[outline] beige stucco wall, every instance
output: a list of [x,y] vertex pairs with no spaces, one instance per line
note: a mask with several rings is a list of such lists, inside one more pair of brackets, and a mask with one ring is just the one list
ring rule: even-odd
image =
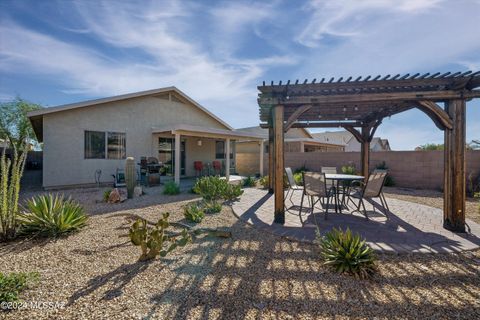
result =
[[[95,170],[102,169],[101,182],[113,182],[111,175],[115,173],[116,168],[124,168],[124,160],[96,159],[84,159],[84,130],[122,132],[126,132],[126,146],[127,156],[134,156],[137,162],[140,157],[154,155],[152,128],[173,125],[178,123],[216,128],[226,129],[223,125],[194,106],[152,97],[142,97],[131,99],[44,115],[43,122],[44,151],[43,186],[48,187],[82,184],[90,184],[95,182]],[[211,151],[211,145],[207,143],[203,147],[201,155]],[[191,150],[196,150],[193,139],[188,145]],[[187,152],[187,171],[189,158],[194,152]]]

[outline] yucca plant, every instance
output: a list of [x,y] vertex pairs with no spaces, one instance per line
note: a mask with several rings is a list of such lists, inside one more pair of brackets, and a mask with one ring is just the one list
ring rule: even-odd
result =
[[20,181],[23,174],[27,152],[22,147],[22,151],[18,153],[16,148],[13,149],[12,160],[6,158],[5,149],[4,147],[0,159],[0,241],[7,241],[12,239],[15,237],[18,227],[17,216],[19,211],[18,204],[20,188]]
[[65,200],[64,196],[48,194],[34,197],[26,202],[27,211],[19,215],[18,219],[21,226],[22,233],[27,234],[33,234],[43,236],[56,237],[60,235],[78,230],[86,225],[87,218],[82,207],[76,202],[69,198]]
[[360,235],[352,233],[348,227],[345,232],[340,229],[334,229],[323,236],[322,238],[318,233],[317,236],[322,250],[321,255],[324,260],[324,264],[329,266],[339,273],[346,273],[362,279],[370,278],[376,270],[376,257],[373,251],[360,236]]

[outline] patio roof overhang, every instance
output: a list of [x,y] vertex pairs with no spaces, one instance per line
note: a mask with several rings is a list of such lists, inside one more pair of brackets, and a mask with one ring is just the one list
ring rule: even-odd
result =
[[[376,130],[384,118],[415,108],[425,113],[445,135],[444,206],[444,225],[447,229],[464,232],[465,227],[465,149],[466,101],[480,97],[480,90],[474,90],[480,86],[480,72],[467,72],[423,74],[404,75],[367,77],[330,79],[323,78],[317,83],[315,78],[310,84],[306,79],[302,84],[298,81],[274,84],[266,85],[264,81],[258,88],[260,92],[258,98],[261,126],[269,129],[269,151],[269,160],[270,192],[275,192],[275,222],[284,223],[284,203],[283,186],[284,152],[283,147],[284,133],[293,127],[306,128],[318,128],[339,127],[349,131],[361,143],[362,173],[367,179],[369,174],[369,159],[370,145]],[[437,103],[444,103],[444,108]]]
[[207,127],[190,125],[184,124],[179,124],[175,125],[162,127],[156,127],[152,128],[152,133],[168,133],[173,135],[178,134],[188,136],[222,139],[242,140],[246,139],[256,141],[263,141],[263,137],[256,135],[249,134],[241,132],[237,132],[234,130],[227,130]]

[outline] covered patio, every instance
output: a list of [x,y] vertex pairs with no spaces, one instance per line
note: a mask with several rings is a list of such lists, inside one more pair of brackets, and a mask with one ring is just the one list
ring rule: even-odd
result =
[[[158,127],[152,128],[152,155],[158,155],[162,151],[160,146],[166,138],[172,145],[167,152],[173,153],[169,158],[169,162],[172,162],[173,170],[173,178],[176,184],[180,184],[181,177],[187,181],[196,175],[194,166],[194,162],[199,161],[209,165],[209,171],[205,174],[216,174],[211,166],[214,161],[220,162],[222,166],[220,174],[230,181],[231,176],[235,174],[235,141],[247,139],[259,142],[259,153],[261,158],[259,171],[263,174],[263,153],[264,143],[262,137],[250,134],[228,130],[183,124],[173,125],[174,126]],[[239,180],[239,176],[234,176],[235,180]]]
[[[444,157],[445,161],[444,172],[444,203],[442,227],[455,232],[465,232],[465,183],[466,101],[480,97],[480,90],[474,90],[480,86],[480,72],[468,72],[412,74],[386,76],[328,79],[299,82],[299,80],[267,84],[258,87],[261,126],[269,130],[269,157],[270,193],[274,193],[274,202],[272,208],[273,223],[286,224],[283,187],[284,165],[284,133],[291,128],[345,128],[361,143],[361,174],[367,179],[369,175],[369,162],[370,144],[377,129],[384,118],[415,108],[424,112],[444,134],[445,148]],[[417,211],[412,207],[413,214]]]

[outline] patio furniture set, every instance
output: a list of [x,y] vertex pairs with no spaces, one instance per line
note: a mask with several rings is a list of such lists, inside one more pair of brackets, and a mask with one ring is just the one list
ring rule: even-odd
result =
[[[322,167],[320,172],[303,172],[302,175],[303,186],[299,186],[295,181],[291,168],[285,168],[285,171],[289,185],[285,199],[288,199],[294,207],[292,197],[295,191],[300,191],[302,194],[299,212],[301,217],[304,206],[304,199],[306,196],[313,216],[315,205],[319,203],[325,208],[325,218],[326,220],[329,212],[329,206],[333,204],[335,212],[341,214],[344,207],[348,207],[350,201],[356,208],[350,213],[357,212],[362,212],[368,221],[368,215],[365,207],[364,200],[370,200],[373,198],[379,198],[385,214],[389,209],[385,197],[382,190],[387,176],[387,171],[375,169],[369,176],[365,183],[365,176],[346,174],[338,174],[335,167]],[[288,208],[285,203],[285,210],[290,211],[292,207]],[[358,204],[355,205],[354,198],[358,199]]]
[[215,160],[210,163],[210,162],[203,163],[202,161],[194,161],[194,167],[196,175],[196,177],[204,176],[217,175],[221,175],[222,171],[222,162],[217,160]]

